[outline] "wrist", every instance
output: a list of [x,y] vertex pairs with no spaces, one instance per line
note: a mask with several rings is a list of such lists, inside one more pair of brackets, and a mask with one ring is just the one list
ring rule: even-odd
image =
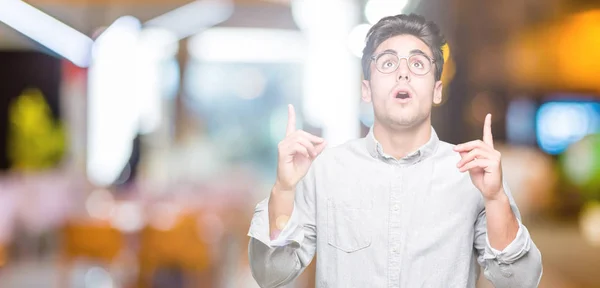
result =
[[[291,204],[292,206],[294,201],[295,195],[295,190],[289,187],[283,186],[278,183],[276,183],[271,190],[269,203],[273,202],[278,203],[274,208],[272,212],[280,212],[279,208],[275,208],[276,207],[282,207],[283,204],[285,208],[286,207]],[[278,216],[277,214],[272,216]],[[287,205],[284,203],[288,203]]]
[[493,194],[493,195],[486,197],[484,197],[484,201],[486,206],[489,205],[501,204],[505,204],[509,202],[508,196],[505,193],[503,188],[501,188],[498,192]]
[[294,191],[294,187],[287,185],[283,184],[279,181],[276,181],[272,189],[272,193],[276,194],[287,193],[291,193]]

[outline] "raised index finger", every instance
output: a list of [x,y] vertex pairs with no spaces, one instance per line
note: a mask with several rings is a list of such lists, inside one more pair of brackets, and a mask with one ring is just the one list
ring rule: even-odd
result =
[[484,122],[483,137],[483,142],[490,146],[492,148],[494,147],[493,142],[493,138],[491,128],[492,116],[491,114],[487,114]]
[[288,136],[294,132],[295,132],[296,128],[296,118],[295,111],[293,105],[289,104],[288,107],[288,121],[286,131],[286,136]]

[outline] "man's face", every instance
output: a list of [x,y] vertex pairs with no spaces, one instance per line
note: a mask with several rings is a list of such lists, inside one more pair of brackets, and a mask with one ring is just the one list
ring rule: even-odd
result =
[[[427,74],[419,75],[413,72],[419,69],[423,63],[414,62],[408,63],[408,59],[400,59],[396,70],[388,74],[380,72],[376,67],[376,62],[371,60],[371,79],[363,81],[362,88],[362,99],[367,102],[372,102],[376,121],[391,128],[408,128],[413,127],[428,119],[431,113],[432,103],[441,103],[442,87],[441,81],[435,81],[435,64],[430,64],[431,68]],[[424,42],[412,35],[399,35],[388,39],[379,45],[373,55],[379,55],[383,52],[396,55],[400,58],[418,54],[425,54],[429,59],[433,59],[432,52]],[[383,69],[394,64],[384,61],[378,62],[384,65]],[[409,65],[413,66],[413,71],[409,69]]]

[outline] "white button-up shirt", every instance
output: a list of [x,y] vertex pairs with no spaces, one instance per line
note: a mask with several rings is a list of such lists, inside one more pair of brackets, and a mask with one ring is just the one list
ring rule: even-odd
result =
[[451,144],[439,140],[433,128],[430,140],[418,150],[399,160],[386,154],[374,136],[372,128],[367,136],[324,151],[313,163],[307,174],[297,186],[293,212],[289,222],[277,239],[269,240],[268,198],[256,206],[250,229],[249,255],[252,274],[261,287],[278,287],[292,281],[308,266],[316,252],[318,256],[316,267],[316,287],[470,287],[475,287],[481,266],[485,275],[496,287],[537,287],[542,275],[541,255],[521,221],[519,211],[505,182],[504,188],[520,226],[516,238],[501,252],[491,247],[487,238],[484,199],[480,192],[472,183],[468,173],[461,173],[456,167],[460,157]]

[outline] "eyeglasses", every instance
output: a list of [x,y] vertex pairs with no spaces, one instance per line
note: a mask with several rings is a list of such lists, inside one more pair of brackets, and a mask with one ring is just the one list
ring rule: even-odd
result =
[[402,59],[406,59],[409,70],[414,74],[420,76],[425,75],[430,72],[435,60],[430,59],[427,55],[421,54],[413,54],[407,57],[400,57],[394,53],[390,52],[384,52],[377,55],[372,56],[371,60],[375,62],[375,65],[378,71],[385,74],[389,74],[395,72],[398,68]]

